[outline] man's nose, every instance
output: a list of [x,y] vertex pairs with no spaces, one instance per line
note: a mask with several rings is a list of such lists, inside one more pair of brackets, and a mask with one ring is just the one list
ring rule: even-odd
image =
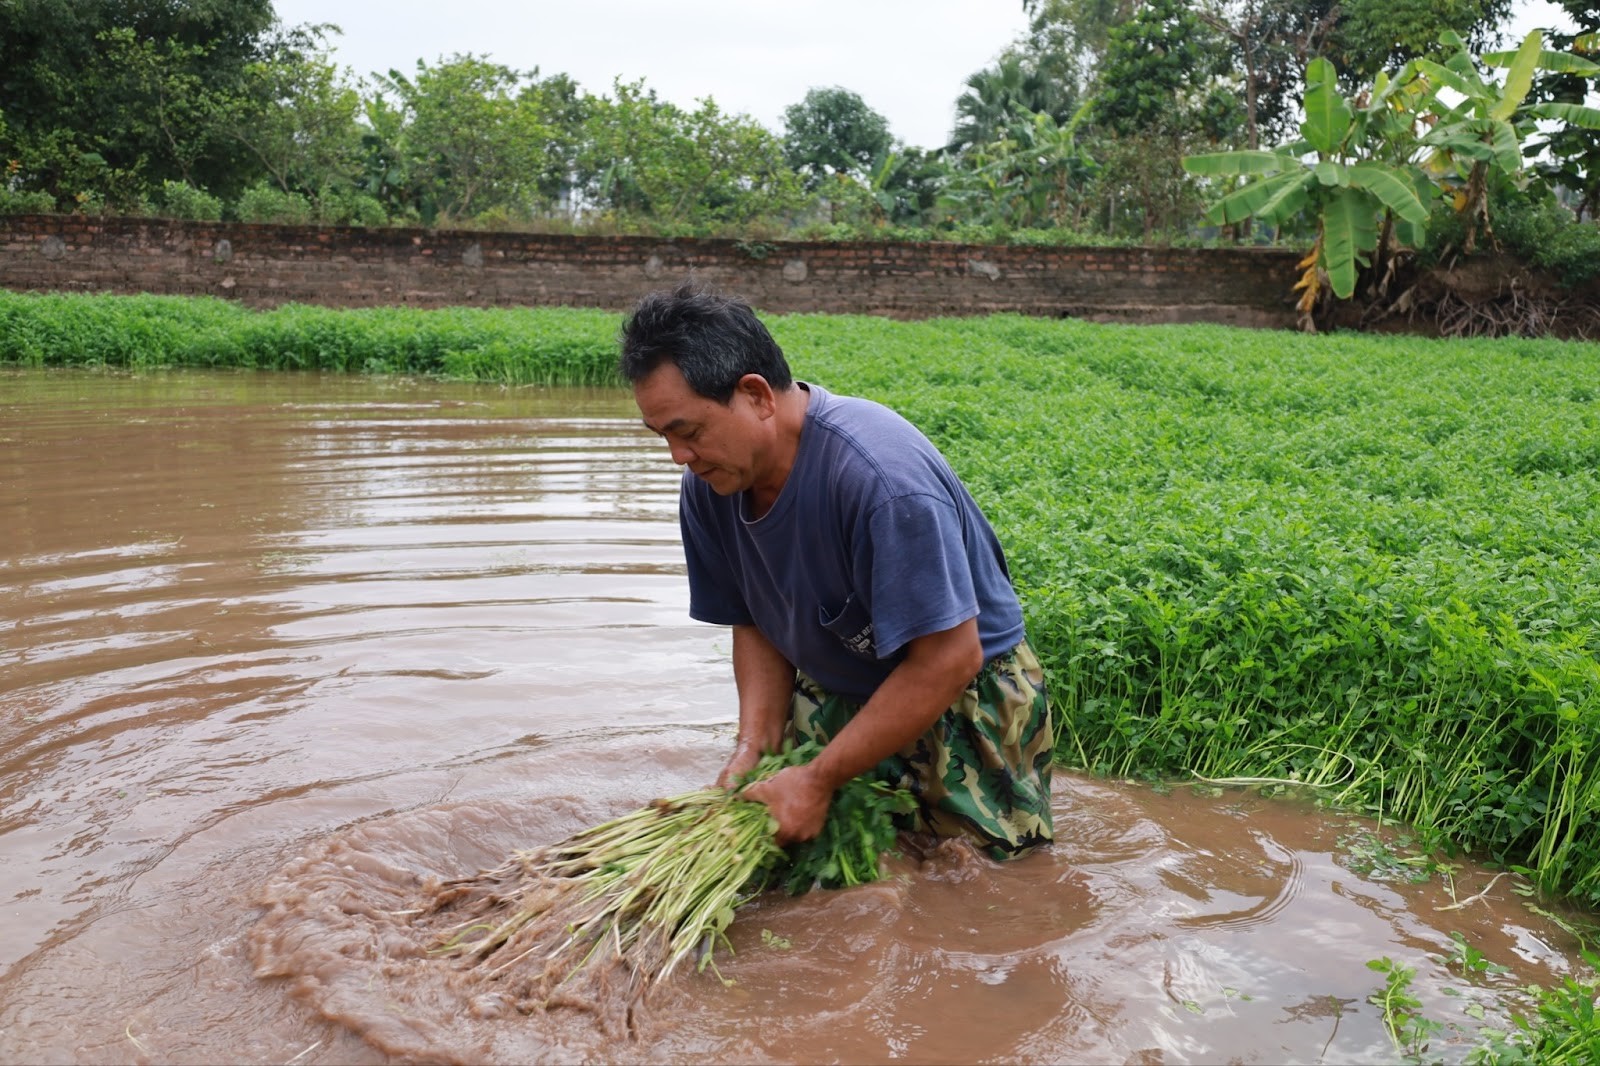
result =
[[677,465],[686,465],[696,456],[693,451],[685,442],[669,440],[669,448],[672,459]]

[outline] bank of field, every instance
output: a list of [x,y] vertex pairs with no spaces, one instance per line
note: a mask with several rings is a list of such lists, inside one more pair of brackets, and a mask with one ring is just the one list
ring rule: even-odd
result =
[[[1445,342],[1343,335],[1317,337],[1210,327],[1118,327],[1006,317],[903,324],[858,317],[794,316],[769,320],[801,376],[894,405],[937,440],[997,524],[1026,606],[1030,633],[1050,671],[1062,763],[1104,774],[1298,781],[1329,799],[1413,824],[1429,843],[1462,845],[1505,865],[1526,868],[1545,890],[1600,906],[1600,346],[1541,341]],[[210,300],[0,295],[0,361],[23,364],[194,365],[434,373],[536,383],[611,381],[618,316],[577,310],[337,311],[298,307],[256,314]]]

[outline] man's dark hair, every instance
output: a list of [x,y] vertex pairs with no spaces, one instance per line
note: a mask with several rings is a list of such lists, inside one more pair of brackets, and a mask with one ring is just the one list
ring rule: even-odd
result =
[[675,364],[690,388],[699,395],[727,404],[741,378],[750,373],[762,376],[775,391],[784,392],[793,386],[793,377],[781,349],[745,301],[705,290],[688,280],[675,289],[652,292],[641,299],[621,328],[619,373],[632,384],[638,384],[666,361]]

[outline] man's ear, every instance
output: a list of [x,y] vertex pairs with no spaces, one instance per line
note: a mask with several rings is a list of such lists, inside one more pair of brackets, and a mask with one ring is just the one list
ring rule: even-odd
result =
[[743,376],[736,385],[736,392],[748,398],[754,405],[759,417],[763,419],[770,418],[776,411],[776,396],[768,381],[760,374],[751,373]]

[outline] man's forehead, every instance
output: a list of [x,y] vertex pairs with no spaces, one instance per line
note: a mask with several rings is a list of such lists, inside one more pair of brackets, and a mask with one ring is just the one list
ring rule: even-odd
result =
[[648,419],[641,418],[641,421],[646,428],[659,434],[670,432],[682,432],[694,427],[699,424],[692,419],[683,417],[676,417],[669,420],[660,426],[653,425]]

